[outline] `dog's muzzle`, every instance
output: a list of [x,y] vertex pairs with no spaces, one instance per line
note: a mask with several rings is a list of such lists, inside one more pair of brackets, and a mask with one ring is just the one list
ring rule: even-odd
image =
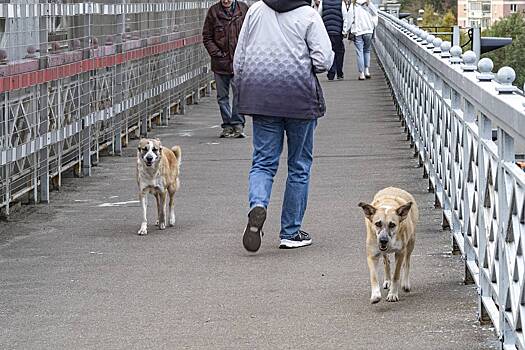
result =
[[379,249],[379,250],[384,251],[386,251],[388,249],[388,245],[389,241],[388,237],[380,236],[378,241]]
[[145,163],[148,167],[153,165],[153,157],[147,156],[149,157],[145,157],[144,162],[145,160]]

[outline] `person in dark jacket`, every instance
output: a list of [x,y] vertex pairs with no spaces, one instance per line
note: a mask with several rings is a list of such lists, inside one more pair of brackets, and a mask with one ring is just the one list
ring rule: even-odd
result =
[[335,56],[334,62],[327,75],[329,80],[333,80],[337,73],[337,79],[344,79],[343,68],[345,49],[343,41],[343,27],[346,16],[347,8],[345,2],[341,0],[322,0],[318,10],[322,18],[329,36]]
[[[239,114],[237,107],[237,93],[235,85],[233,83],[233,60],[239,34],[246,14],[248,10],[248,6],[243,2],[235,0],[221,0],[210,8],[207,14],[202,32],[204,45],[211,57],[211,68],[215,75],[217,91],[217,98],[221,115],[223,121],[222,126],[221,138],[227,137],[240,138],[245,137],[243,130],[244,129],[245,119],[243,115]],[[231,107],[229,93],[231,85],[233,96],[233,102]]]

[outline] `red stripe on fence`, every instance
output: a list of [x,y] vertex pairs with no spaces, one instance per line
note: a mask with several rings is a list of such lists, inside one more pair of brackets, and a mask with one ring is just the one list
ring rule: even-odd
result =
[[202,36],[198,35],[187,38],[178,39],[165,43],[156,44],[151,46],[136,49],[117,54],[87,59],[77,62],[35,71],[13,75],[5,77],[0,77],[0,93],[13,91],[48,82],[73,76],[79,74],[84,73],[98,69],[110,67],[130,61],[138,60],[147,57],[157,55],[202,42]]

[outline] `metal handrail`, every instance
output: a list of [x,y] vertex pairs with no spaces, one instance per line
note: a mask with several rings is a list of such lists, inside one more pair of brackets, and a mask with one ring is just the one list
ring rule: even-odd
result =
[[443,210],[443,226],[450,227],[454,245],[461,253],[465,262],[465,281],[476,283],[479,293],[479,320],[492,322],[505,348],[525,348],[525,338],[521,329],[525,299],[525,260],[523,256],[525,240],[525,173],[516,164],[516,154],[525,149],[525,99],[518,89],[512,85],[516,73],[509,67],[502,67],[495,76],[491,71],[494,64],[488,59],[479,60],[473,51],[463,52],[460,46],[453,47],[430,34],[382,11],[375,38],[375,48],[392,90],[398,109],[429,183],[429,189],[435,193],[436,201]]

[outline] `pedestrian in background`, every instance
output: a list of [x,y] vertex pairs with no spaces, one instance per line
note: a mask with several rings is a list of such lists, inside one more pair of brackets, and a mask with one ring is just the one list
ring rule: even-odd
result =
[[248,222],[243,237],[243,245],[249,251],[256,252],[261,245],[262,229],[265,220],[275,174],[277,170],[285,136],[288,150],[288,174],[281,215],[280,248],[296,248],[310,245],[313,239],[301,227],[307,204],[313,152],[314,130],[317,124],[317,119],[325,114],[325,104],[321,87],[315,74],[325,72],[332,66],[333,54],[327,32],[319,15],[311,6],[310,0],[264,0],[251,5],[241,32],[234,60],[235,81],[239,88],[239,112],[253,117],[253,148],[252,165],[249,175],[249,207]]
[[[209,8],[205,21],[202,34],[204,45],[211,57],[211,68],[214,73],[216,85],[218,102],[222,119],[222,131],[219,137],[223,137],[241,138],[245,137],[244,132],[245,117],[239,113],[237,103],[237,90],[233,82],[233,60],[239,34],[246,14],[248,10],[248,6],[243,2],[235,0],[221,0]],[[233,94],[232,106],[230,105],[230,86]]]
[[348,31],[353,35],[353,39],[356,51],[357,65],[359,75],[358,79],[361,80],[370,79],[371,75],[369,71],[370,63],[370,56],[373,34],[378,22],[378,11],[375,5],[368,0],[354,0],[347,13],[346,22],[349,27]]
[[337,74],[337,79],[344,79],[343,68],[345,49],[343,38],[344,21],[347,15],[347,7],[345,2],[341,0],[321,0],[318,7],[318,11],[322,18],[324,24],[329,36],[333,51],[335,52],[335,60],[327,75],[328,80],[333,80]]

